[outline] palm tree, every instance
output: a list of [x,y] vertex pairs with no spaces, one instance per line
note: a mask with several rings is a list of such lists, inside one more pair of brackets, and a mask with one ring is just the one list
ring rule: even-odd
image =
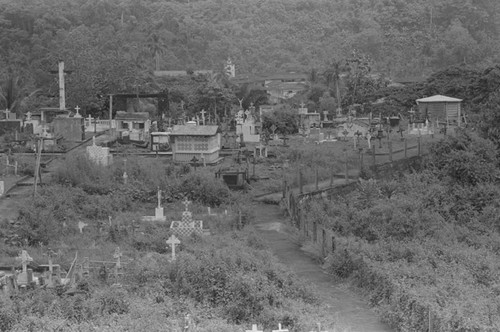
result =
[[10,74],[4,81],[0,83],[0,102],[3,107],[16,114],[20,113],[20,109],[23,103],[30,98],[38,93],[41,89],[37,89],[31,92],[27,92],[20,77],[16,75]]
[[150,34],[147,40],[147,45],[148,49],[153,56],[155,61],[155,69],[156,71],[160,70],[160,57],[165,51],[166,45],[163,39],[156,32],[152,32],[154,33]]
[[335,93],[337,101],[337,116],[341,115],[341,105],[340,82],[340,76],[346,69],[344,65],[338,60],[334,60],[328,67],[323,74],[327,85],[330,90],[332,84],[334,84],[335,89]]

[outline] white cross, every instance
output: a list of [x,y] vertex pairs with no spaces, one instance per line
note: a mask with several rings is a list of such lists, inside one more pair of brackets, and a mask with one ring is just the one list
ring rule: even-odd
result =
[[203,125],[205,125],[205,116],[206,112],[203,108],[201,112],[200,112],[202,116]]
[[244,332],[263,332],[262,330],[258,330],[257,328],[257,324],[252,324],[252,330],[247,330]]
[[20,256],[16,259],[21,260],[21,261],[23,272],[24,273],[28,272],[27,271],[27,267],[28,263],[33,261],[33,260],[28,254],[26,250],[22,250]]
[[82,109],[77,105],[75,108],[75,109],[77,113],[78,114],[79,114],[79,110]]
[[169,239],[167,240],[166,241],[167,244],[171,246],[172,256],[172,260],[175,261],[175,246],[181,243],[181,242],[175,235],[171,235]]
[[278,326],[278,330],[272,330],[272,332],[287,332],[290,330],[286,329],[282,329],[281,323],[279,323]]
[[81,221],[78,222],[78,227],[80,231],[80,233],[83,233],[83,228],[89,225]]

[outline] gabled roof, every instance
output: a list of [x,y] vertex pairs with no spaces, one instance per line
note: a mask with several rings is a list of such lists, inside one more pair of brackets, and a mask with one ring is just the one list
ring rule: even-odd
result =
[[174,125],[172,132],[169,134],[172,136],[213,136],[217,134],[219,126],[213,125]]
[[445,96],[441,95],[437,95],[433,96],[419,99],[416,100],[417,103],[441,102],[461,102],[462,100],[463,99],[459,99]]
[[115,116],[115,120],[130,121],[146,121],[150,118],[148,117],[150,116],[148,112],[132,112],[118,111]]

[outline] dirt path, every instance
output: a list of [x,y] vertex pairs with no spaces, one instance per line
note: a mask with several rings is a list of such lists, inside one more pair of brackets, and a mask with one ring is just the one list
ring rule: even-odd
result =
[[300,246],[286,230],[287,221],[278,206],[261,203],[256,203],[255,210],[256,218],[255,227],[267,242],[270,248],[282,262],[292,269],[296,274],[308,283],[314,285],[323,304],[331,309],[332,315],[339,318],[343,325],[347,325],[352,332],[393,332],[391,328],[385,324],[381,323],[377,315],[368,305],[365,300],[346,285],[335,281],[333,277],[325,273],[322,269],[311,257],[301,250]]

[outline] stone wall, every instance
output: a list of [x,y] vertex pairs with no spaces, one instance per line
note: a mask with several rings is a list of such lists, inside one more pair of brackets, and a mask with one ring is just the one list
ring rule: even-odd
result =
[[66,140],[71,141],[83,141],[85,138],[85,133],[84,118],[69,118],[57,117],[53,120],[52,124],[55,136],[59,134]]

